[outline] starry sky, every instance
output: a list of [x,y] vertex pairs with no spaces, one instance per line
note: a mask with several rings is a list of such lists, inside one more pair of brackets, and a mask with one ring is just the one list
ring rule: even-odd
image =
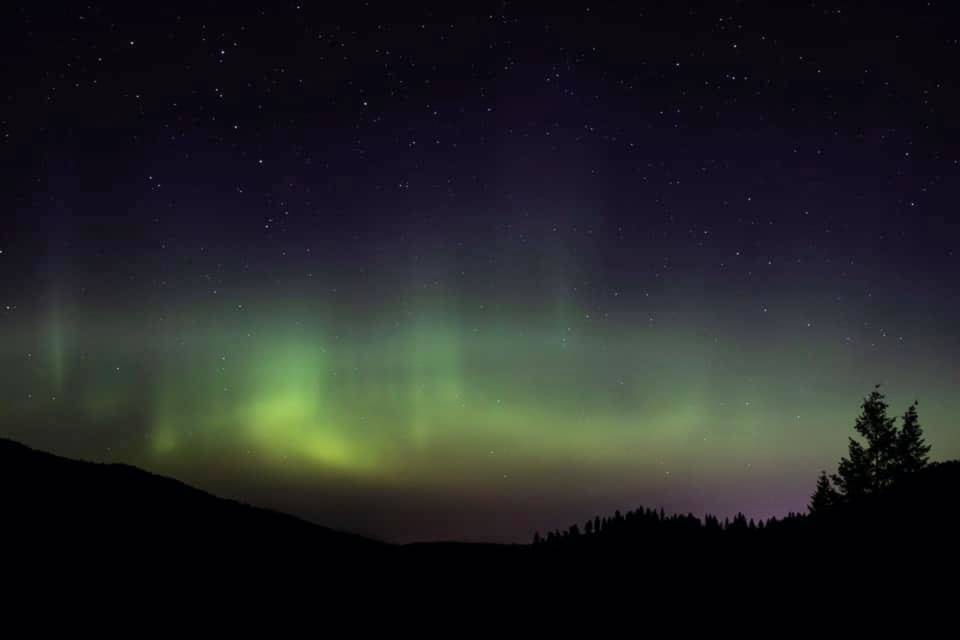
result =
[[65,455],[135,464],[224,495],[292,512],[327,525],[396,541],[445,539],[523,541],[540,531],[641,504],[673,511],[762,517],[804,510],[818,470],[837,464],[863,396],[878,382],[899,414],[915,398],[935,459],[960,457],[959,257],[960,89],[956,79],[960,32],[951,2],[919,2],[881,8],[832,1],[773,8],[764,2],[527,4],[517,3],[194,3],[13,3],[0,23],[4,69],[0,98],[0,434]]

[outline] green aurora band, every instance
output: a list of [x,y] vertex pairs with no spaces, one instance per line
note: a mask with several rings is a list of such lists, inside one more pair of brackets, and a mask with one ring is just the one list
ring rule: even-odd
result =
[[[9,323],[2,354],[6,372],[7,434],[72,455],[130,462],[239,495],[249,495],[223,479],[259,477],[270,483],[326,488],[362,485],[367,492],[400,492],[410,500],[433,494],[449,501],[492,499],[506,488],[532,502],[530,522],[585,516],[586,495],[626,508],[642,499],[669,507],[768,514],[802,508],[815,470],[832,465],[844,447],[859,397],[877,381],[887,384],[895,410],[922,388],[921,417],[939,456],[958,451],[957,435],[944,429],[958,408],[948,375],[940,375],[929,354],[916,347],[881,350],[846,338],[848,326],[820,327],[815,336],[802,333],[794,313],[749,332],[738,330],[736,312],[712,311],[711,326],[727,327],[726,333],[701,329],[703,310],[651,313],[587,311],[574,304],[467,304],[440,291],[384,303],[381,307],[311,303],[292,297],[259,295],[256,305],[224,299],[166,305],[163,312],[106,313],[61,299],[49,307],[42,322]],[[560,511],[556,491],[581,492],[584,504]],[[377,527],[346,515],[333,524],[376,532]],[[432,536],[415,528],[398,539]],[[478,531],[476,537],[499,537],[496,532]]]

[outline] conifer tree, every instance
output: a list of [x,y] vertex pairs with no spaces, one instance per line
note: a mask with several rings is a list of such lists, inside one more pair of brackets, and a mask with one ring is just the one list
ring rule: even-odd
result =
[[809,511],[811,515],[818,515],[823,514],[831,510],[839,502],[839,495],[832,485],[825,471],[821,471],[817,481],[816,488],[809,505]]
[[898,475],[908,474],[919,470],[927,466],[929,462],[928,455],[931,447],[925,442],[917,413],[917,402],[915,401],[908,409],[903,417],[903,423],[897,438],[896,447],[896,463]]
[[848,456],[841,459],[837,474],[832,475],[832,480],[844,498],[849,500],[859,498],[869,492],[871,483],[869,461],[865,450],[857,440],[849,438]]
[[855,430],[864,440],[867,446],[850,437],[848,457],[842,459],[834,481],[846,498],[850,499],[881,490],[890,484],[896,474],[898,453],[898,433],[894,423],[896,419],[887,416],[887,404],[878,384],[861,405],[861,412],[855,424]]

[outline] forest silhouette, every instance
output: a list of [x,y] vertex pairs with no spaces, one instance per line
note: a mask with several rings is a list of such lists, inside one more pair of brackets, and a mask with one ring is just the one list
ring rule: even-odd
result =
[[664,509],[643,508],[590,518],[565,529],[534,535],[532,544],[427,543],[394,545],[328,529],[295,517],[217,497],[173,480],[125,465],[81,462],[38,451],[0,438],[0,476],[3,486],[4,543],[9,557],[48,562],[59,568],[79,564],[88,570],[121,572],[131,578],[140,575],[180,576],[184,571],[216,572],[220,575],[281,575],[292,570],[359,577],[370,571],[400,576],[429,570],[454,578],[498,579],[504,571],[533,572],[526,575],[569,579],[571,571],[585,576],[603,570],[650,572],[679,579],[692,571],[731,571],[744,577],[758,571],[788,571],[794,576],[840,566],[890,572],[931,570],[930,564],[917,562],[918,548],[944,561],[955,560],[960,520],[957,515],[960,461],[931,463],[915,403],[906,409],[898,427],[878,386],[863,400],[847,450],[834,473],[820,473],[806,512],[755,521],[740,514],[730,518],[665,513]]
[[[722,521],[708,513],[702,520],[692,514],[666,514],[663,509],[640,508],[622,513],[618,510],[611,516],[595,516],[581,524],[575,523],[563,530],[548,531],[545,535],[535,532],[532,543],[536,547],[622,547],[641,540],[673,541],[694,539],[701,542],[775,540],[780,544],[784,539],[807,537],[817,539],[829,534],[840,536],[850,532],[861,520],[864,525],[885,510],[894,509],[902,489],[931,496],[936,492],[930,484],[942,481],[957,473],[958,462],[931,465],[929,458],[931,446],[926,443],[915,402],[908,407],[898,429],[895,417],[887,415],[889,407],[878,384],[861,404],[861,411],[854,424],[855,436],[849,437],[847,455],[840,459],[836,473],[820,472],[806,512],[789,513],[785,517],[762,520],[747,519],[742,513]],[[899,520],[894,524],[901,529],[910,527],[912,522]],[[920,526],[925,523],[919,520],[912,525]],[[919,502],[924,496],[918,495],[913,497]]]

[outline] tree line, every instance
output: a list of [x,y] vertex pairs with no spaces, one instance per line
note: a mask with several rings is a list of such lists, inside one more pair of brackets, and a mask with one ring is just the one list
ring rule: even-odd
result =
[[666,514],[662,508],[658,510],[641,507],[625,513],[617,511],[610,517],[595,516],[582,524],[576,523],[565,529],[550,531],[543,535],[536,531],[533,540],[535,546],[553,546],[579,543],[586,544],[592,541],[625,542],[638,537],[672,539],[690,537],[703,538],[749,538],[761,532],[784,531],[795,532],[799,527],[821,519],[831,512],[881,493],[909,475],[928,467],[930,447],[925,441],[917,410],[918,402],[911,403],[903,415],[900,427],[896,425],[897,418],[888,415],[889,407],[878,384],[863,401],[854,427],[857,437],[849,437],[847,455],[841,458],[836,473],[821,472],[806,513],[790,513],[785,517],[754,521],[739,513],[734,518],[721,520],[709,513],[702,520],[692,514]]

